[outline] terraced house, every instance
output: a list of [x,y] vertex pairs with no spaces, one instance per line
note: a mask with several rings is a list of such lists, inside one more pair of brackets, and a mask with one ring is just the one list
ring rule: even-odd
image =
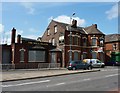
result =
[[108,34],[110,35],[106,35],[105,38],[105,48],[106,58],[106,62],[119,62],[120,65],[120,34]]
[[51,50],[51,54],[49,58],[49,61],[52,63],[61,63],[62,66],[65,67],[67,66],[70,59],[73,60],[80,60],[88,58],[95,58],[99,59],[104,62],[104,56],[105,58],[104,49],[104,41],[105,37],[104,33],[103,33],[98,29],[97,24],[92,24],[91,26],[87,27],[78,27],[77,25],[77,21],[73,19],[72,22],[72,24],[68,24],[59,22],[52,20],[46,29],[46,30],[43,35],[41,39],[42,42],[47,42],[52,43],[53,46],[56,46],[56,48]]

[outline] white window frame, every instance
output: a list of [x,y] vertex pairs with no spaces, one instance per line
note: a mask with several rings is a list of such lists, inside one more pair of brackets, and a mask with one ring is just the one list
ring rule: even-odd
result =
[[[99,38],[95,37],[91,37],[91,45],[93,46],[97,46],[97,39]],[[96,39],[96,41],[94,45],[93,42],[94,44],[93,39]]]
[[85,39],[86,42],[84,42],[83,41],[83,46],[87,46],[87,39],[88,38],[84,37],[83,36],[82,41]]
[[47,35],[50,35],[50,29],[48,27],[47,31]]
[[58,27],[57,29],[57,25],[55,25],[54,28],[54,33],[57,33]]
[[52,42],[53,47],[55,44],[55,39],[53,37]]

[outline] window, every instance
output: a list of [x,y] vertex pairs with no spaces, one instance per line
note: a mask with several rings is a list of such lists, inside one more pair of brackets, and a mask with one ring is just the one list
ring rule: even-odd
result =
[[103,46],[103,40],[100,40],[100,46]]
[[55,45],[56,45],[55,39],[53,37],[52,42],[53,47]]
[[74,38],[74,44],[77,45],[78,45],[78,37],[76,35]]
[[47,35],[50,35],[50,29],[48,27],[47,31]]
[[57,26],[58,25],[54,26],[54,32],[57,33]]
[[104,38],[100,38],[100,46],[103,46],[104,44]]
[[113,44],[113,50],[116,50],[117,48],[117,44]]
[[24,62],[24,50],[20,50],[20,62]]
[[75,51],[74,54],[74,60],[78,60],[78,52]]
[[59,36],[59,44],[64,44],[64,33],[62,31]]
[[97,44],[97,39],[96,38],[92,38],[92,46],[96,46]]
[[35,50],[30,50],[29,53],[29,62],[45,62],[45,51]]
[[87,39],[85,38],[83,38],[83,46],[86,46],[87,44]]
[[92,52],[92,59],[97,59],[97,53],[96,52]]

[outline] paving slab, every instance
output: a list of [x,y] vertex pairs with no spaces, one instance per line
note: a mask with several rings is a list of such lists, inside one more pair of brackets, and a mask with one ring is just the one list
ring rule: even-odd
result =
[[6,71],[2,71],[2,77],[1,81],[3,82],[10,81],[22,80],[29,79],[39,78],[50,77],[55,76],[66,75],[73,74],[82,73],[93,72],[100,71],[100,69],[85,70],[74,70],[60,69],[52,69],[42,70],[34,69],[24,70],[26,69],[20,70],[21,69],[17,70],[12,70]]

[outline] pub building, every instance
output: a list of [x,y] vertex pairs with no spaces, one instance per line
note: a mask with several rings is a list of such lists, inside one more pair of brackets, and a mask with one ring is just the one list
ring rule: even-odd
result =
[[[60,63],[60,66],[63,67],[67,67],[68,63],[70,60],[70,54],[72,54],[71,59],[72,60],[94,59],[98,59],[104,62],[105,58],[105,45],[104,47],[105,34],[101,32],[98,28],[97,24],[92,24],[91,26],[85,27],[81,27],[77,26],[77,20],[72,19],[72,24],[68,24],[52,20],[49,24],[41,38],[39,36],[38,40],[28,39],[30,38],[25,38],[20,35],[17,36],[17,44],[15,41],[16,34],[16,30],[14,27],[12,30],[11,44],[10,46],[6,45],[4,45],[4,47],[6,46],[6,48],[2,49],[2,58],[0,56],[0,61],[2,64],[6,63],[15,64],[15,67],[18,68],[37,68],[39,63],[54,63],[52,64]],[[5,59],[7,60],[3,60],[3,59]],[[71,49],[70,47],[71,45]],[[6,51],[7,48],[7,52]]]
[[[67,67],[71,57],[71,60],[75,60],[92,59],[98,59],[104,62],[105,58],[105,49],[104,42],[105,34],[100,31],[97,25],[98,24],[92,24],[91,26],[85,27],[81,27],[77,26],[77,20],[75,20],[73,19],[71,24],[68,24],[60,22],[53,20],[50,22],[45,31],[41,39],[42,42],[47,42],[52,43],[52,45],[56,47],[53,51],[51,55],[53,60],[50,62],[56,63],[60,60],[62,63],[62,67]],[[60,59],[57,58],[57,53],[56,55],[55,50],[61,52],[61,56]]]
[[[16,31],[15,27],[14,29],[13,27],[12,32],[11,41],[11,45],[1,45],[1,49],[2,53],[1,51],[2,55],[1,53],[2,57],[1,55],[2,58],[0,58],[0,62],[3,64],[14,64],[15,66],[15,68],[37,68],[39,63],[49,63],[50,58],[52,50],[54,50],[55,46],[52,46],[52,44],[47,42],[40,42],[40,40],[36,40],[27,38],[21,37],[21,35],[18,35],[17,38],[17,43],[15,43]],[[59,51],[58,54],[59,56]]]

